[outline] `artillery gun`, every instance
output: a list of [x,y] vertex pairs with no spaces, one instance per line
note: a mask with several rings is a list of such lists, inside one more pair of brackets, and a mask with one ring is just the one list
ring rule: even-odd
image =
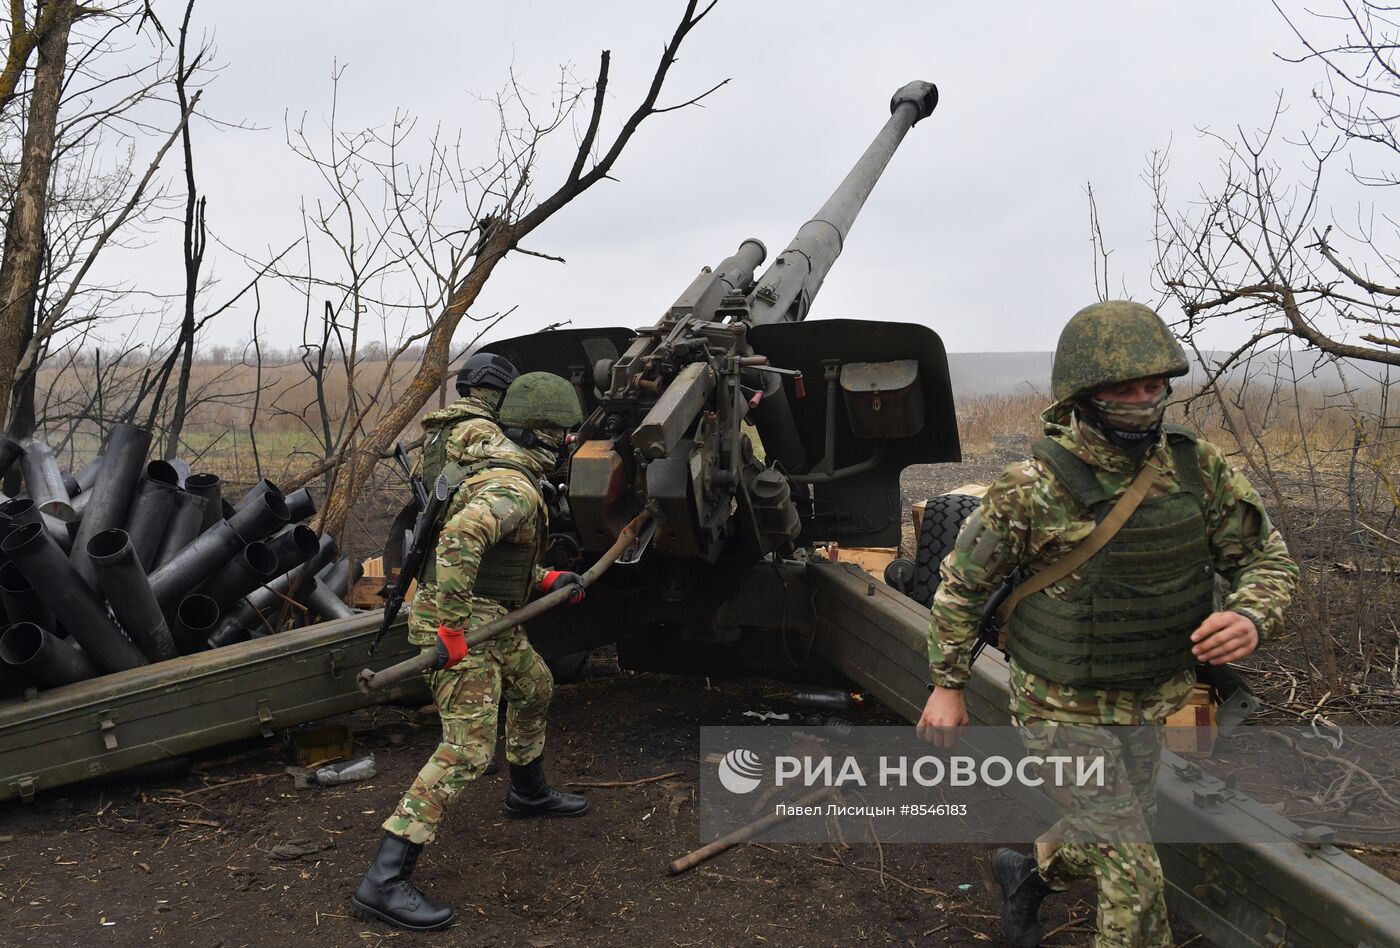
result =
[[937,89],[928,82],[912,82],[894,93],[890,117],[839,186],[765,271],[758,272],[768,253],[761,240],[747,239],[715,267],[704,267],[651,327],[565,330],[498,341],[482,347],[511,359],[523,371],[549,370],[572,380],[587,411],[559,487],[560,513],[552,525],[552,565],[572,568],[606,548],[631,517],[648,504],[657,516],[629,556],[639,565],[603,578],[582,608],[536,620],[530,635],[550,650],[584,648],[618,639],[621,659],[634,667],[713,674],[727,670],[810,677],[821,670],[782,658],[787,635],[813,631],[811,609],[783,592],[816,542],[832,540],[851,546],[895,546],[901,530],[900,472],[910,464],[959,460],[960,452],[946,356],[939,336],[925,325],[848,319],[805,320],[866,199],[909,129],[937,106]]

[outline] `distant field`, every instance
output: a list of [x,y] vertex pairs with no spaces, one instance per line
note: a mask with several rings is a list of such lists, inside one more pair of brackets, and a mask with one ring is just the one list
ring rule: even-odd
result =
[[[325,420],[318,404],[316,382],[299,362],[263,367],[205,362],[194,365],[191,408],[182,436],[180,455],[193,464],[249,481],[260,475],[279,480],[312,459],[325,457],[327,426],[331,443],[337,443],[353,412],[345,374],[334,366],[322,382]],[[1341,385],[1325,386],[1315,379],[1315,384],[1275,391],[1259,383],[1246,387],[1233,414],[1234,426],[1246,442],[1264,447],[1270,463],[1339,470],[1360,461],[1371,465],[1394,462],[1394,440],[1358,434],[1354,405],[1334,394]],[[992,444],[1028,443],[1040,435],[1039,415],[1049,402],[1050,352],[954,353],[948,357],[965,453],[985,452]],[[71,372],[41,376],[40,414],[59,418],[43,432],[67,466],[77,467],[97,452],[101,429],[92,419],[74,423],[61,415],[102,415],[97,407],[118,398],[92,391],[88,375]],[[384,405],[403,387],[413,368],[410,362],[398,367],[377,401],[372,398],[384,368],[383,363],[365,363],[359,370],[359,405],[368,405],[364,423],[373,425]],[[1172,411],[1174,419],[1192,425],[1231,450],[1239,449],[1235,435],[1217,407],[1203,399],[1184,414],[1180,406]],[[1354,386],[1352,398],[1364,415],[1382,410],[1376,390]],[[424,411],[434,410],[451,396],[446,385]],[[1190,390],[1189,385],[1178,385],[1178,403]],[[1354,456],[1352,449],[1360,436],[1365,450]],[[417,429],[404,433],[407,440],[417,437]]]

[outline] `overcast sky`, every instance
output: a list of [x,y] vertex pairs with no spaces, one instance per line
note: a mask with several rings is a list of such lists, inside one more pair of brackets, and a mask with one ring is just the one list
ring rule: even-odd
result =
[[[911,78],[936,82],[942,98],[935,114],[912,130],[867,204],[814,307],[814,316],[856,316],[926,323],[940,333],[949,351],[1050,350],[1066,317],[1095,298],[1084,185],[1093,182],[1115,280],[1150,302],[1151,195],[1142,178],[1150,152],[1171,146],[1173,190],[1183,198],[1215,175],[1219,148],[1196,131],[1266,123],[1280,89],[1293,106],[1287,120],[1301,126],[1316,120],[1307,94],[1319,76],[1311,66],[1281,63],[1274,51],[1296,52],[1295,40],[1270,3],[1191,0],[1163,3],[723,0],[686,41],[661,99],[671,103],[730,79],[704,106],[654,117],[645,123],[615,169],[616,182],[603,182],[536,232],[526,245],[567,259],[565,265],[515,254],[498,269],[474,311],[518,310],[495,335],[514,335],[567,319],[575,325],[650,325],[703,265],[715,264],[750,235],[766,242],[772,259],[819,206],[887,117],[889,95]],[[194,143],[211,231],[224,243],[256,258],[300,235],[300,202],[328,196],[284,141],[284,116],[322,135],[331,105],[333,63],[344,65],[337,120],[343,129],[387,124],[400,109],[418,116],[421,148],[432,126],[462,130],[464,154],[490,156],[496,117],[480,100],[502,86],[512,68],[524,84],[546,94],[563,62],[591,80],[601,48],[612,50],[612,79],[604,128],[610,135],[638,98],[683,6],[677,2],[416,2],[200,1],[194,19],[212,34],[223,69],[208,85],[202,105],[209,114],[259,129],[228,131],[197,123]],[[178,241],[170,241],[161,266],[151,248],[122,257],[125,275],[171,293],[181,286]],[[300,341],[301,303],[270,291],[264,297],[265,337],[282,347]],[[247,308],[221,315],[207,332],[212,342],[248,337]],[[226,288],[247,279],[245,263],[215,246],[209,260]],[[551,191],[572,143],[568,134],[556,139],[537,186]],[[159,3],[171,29],[183,4]]]

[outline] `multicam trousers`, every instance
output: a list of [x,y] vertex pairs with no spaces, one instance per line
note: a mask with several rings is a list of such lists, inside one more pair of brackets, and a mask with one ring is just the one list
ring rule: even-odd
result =
[[[1013,665],[1011,716],[1028,750],[1040,756],[1060,755],[1104,761],[1104,783],[1058,788],[1052,792],[1061,811],[1061,819],[1036,841],[1035,856],[1042,877],[1054,888],[1064,888],[1068,878],[1094,876],[1098,883],[1096,948],[1170,948],[1173,944],[1169,926],[1162,868],[1149,832],[1156,813],[1156,782],[1164,735],[1159,725],[1184,702],[1191,683],[1138,697],[1135,715],[1143,726],[1067,722],[1053,719],[1060,716],[1077,717],[1074,707],[1061,707],[1069,698],[1082,703],[1088,689],[1064,689],[1064,694],[1045,694],[1043,678],[1032,688],[1023,687],[1026,679]],[[1095,701],[1112,692],[1098,692]]]
[[508,702],[505,733],[507,761],[518,766],[529,763],[542,753],[545,741],[546,712],[553,693],[553,678],[548,668],[529,643],[522,629],[515,628],[482,645],[473,646],[465,659],[452,668],[429,673],[429,681],[443,729],[442,741],[382,828],[417,844],[431,843],[446,808],[458,791],[483,772],[494,755],[499,701],[503,694]]

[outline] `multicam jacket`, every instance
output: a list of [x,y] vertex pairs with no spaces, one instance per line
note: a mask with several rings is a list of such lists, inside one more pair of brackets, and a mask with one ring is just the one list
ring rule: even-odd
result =
[[[436,551],[437,584],[423,583],[415,594],[409,624],[409,640],[422,646],[433,643],[439,623],[452,628],[476,628],[506,613],[501,603],[472,595],[483,553],[499,542],[533,543],[547,527],[547,517],[535,480],[553,465],[553,455],[539,449],[526,449],[507,438],[492,421],[470,416],[486,407],[475,399],[465,398],[424,418],[424,428],[450,425],[447,461],[468,464],[499,459],[513,466],[486,469],[462,482],[450,502]],[[518,467],[534,472],[534,478],[525,475]]]
[[[1035,571],[1062,557],[1093,530],[1095,522],[1082,513],[1043,461],[1033,459],[1010,465],[990,487],[976,511],[963,526],[953,551],[942,561],[941,580],[931,609],[930,658],[932,682],[943,687],[961,688],[970,677],[969,654],[977,635],[983,604],[1013,569]],[[1195,448],[1205,489],[1207,538],[1214,568],[1231,586],[1220,608],[1244,614],[1255,623],[1262,641],[1277,634],[1298,573],[1279,532],[1273,527],[1259,497],[1242,474],[1233,469],[1217,446],[1198,440]],[[1066,405],[1056,405],[1042,415],[1046,434],[1094,468],[1104,489],[1114,497],[1126,490],[1143,463],[1126,455],[1090,427],[1081,424]],[[1159,444],[1148,457],[1164,471],[1149,489],[1149,499],[1178,489],[1181,482],[1166,444]],[[1045,590],[1051,598],[1064,599],[1083,577],[1083,567]],[[1183,683],[1168,682],[1169,691]]]

